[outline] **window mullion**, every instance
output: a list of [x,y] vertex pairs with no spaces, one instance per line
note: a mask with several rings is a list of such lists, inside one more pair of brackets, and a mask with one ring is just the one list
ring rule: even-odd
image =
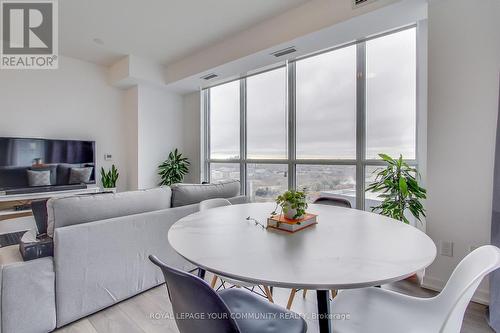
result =
[[203,163],[202,181],[206,181],[210,182],[210,162],[209,164],[210,156],[210,89],[205,89],[207,90],[202,91],[203,99],[203,142],[204,142],[202,155]]
[[246,82],[246,78],[240,79],[240,193],[243,195],[247,195],[247,176],[246,169],[247,149],[247,99]]
[[365,205],[365,167],[366,145],[366,42],[357,43],[357,49],[356,92],[356,132],[356,207],[358,209],[363,210]]
[[288,189],[296,189],[296,79],[295,62],[290,62],[292,63],[287,63],[287,103],[288,125],[288,172]]

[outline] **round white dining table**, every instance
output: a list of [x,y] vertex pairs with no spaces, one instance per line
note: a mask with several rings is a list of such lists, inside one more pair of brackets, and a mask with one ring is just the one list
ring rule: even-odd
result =
[[384,216],[359,210],[325,205],[310,204],[306,212],[316,214],[318,223],[293,233],[263,227],[275,207],[274,203],[251,203],[216,208],[198,212],[182,218],[172,226],[168,234],[168,239],[174,250],[187,260],[204,270],[238,280],[268,286],[317,290],[319,332],[331,332],[331,326],[328,291],[332,289],[345,289],[369,287],[401,280],[430,265],[436,256],[436,248],[433,242],[426,234],[414,227]]

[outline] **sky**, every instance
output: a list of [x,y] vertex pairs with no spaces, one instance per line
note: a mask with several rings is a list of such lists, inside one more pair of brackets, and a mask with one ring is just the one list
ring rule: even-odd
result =
[[[297,158],[356,159],[356,46],[350,46],[330,52],[296,61],[296,80]],[[366,42],[366,158],[376,158],[378,153],[385,153],[395,156],[401,154],[408,159],[415,159],[416,113],[416,32],[413,28]],[[247,158],[286,158],[287,138],[287,107],[286,67],[278,69],[247,78]],[[210,94],[211,158],[239,157],[239,112],[240,102],[238,80],[212,88]]]

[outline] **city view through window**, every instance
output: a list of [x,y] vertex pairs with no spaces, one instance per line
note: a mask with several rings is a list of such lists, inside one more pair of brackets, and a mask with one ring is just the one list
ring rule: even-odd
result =
[[[416,164],[416,28],[410,28],[360,43],[298,60],[292,64],[207,89],[205,96],[209,112],[209,152],[206,156],[210,171],[204,176],[211,181],[226,179],[245,179],[246,194],[256,201],[272,201],[292,184],[298,189],[305,189],[310,201],[321,195],[339,196],[349,200],[355,208],[357,191],[364,190],[356,186],[359,171],[366,186],[373,180],[373,172],[381,166],[376,166],[379,152],[395,156],[401,155]],[[377,203],[377,196],[366,192],[364,205],[366,210]],[[365,106],[362,111],[365,120],[361,127],[358,105],[361,100]],[[294,112],[294,130],[290,132],[289,121],[290,112]],[[364,83],[364,94],[360,95],[357,83],[361,78]],[[287,100],[289,96],[294,100],[295,110],[289,110]],[[291,77],[295,79],[295,89],[291,90],[286,82]],[[360,79],[359,57],[363,60],[365,71]],[[295,150],[290,153],[289,140],[294,143]],[[246,136],[240,133],[241,123],[246,131]],[[365,147],[365,152],[356,152],[359,146]],[[362,128],[365,133],[357,133],[356,128]],[[363,139],[361,146],[358,141]]]

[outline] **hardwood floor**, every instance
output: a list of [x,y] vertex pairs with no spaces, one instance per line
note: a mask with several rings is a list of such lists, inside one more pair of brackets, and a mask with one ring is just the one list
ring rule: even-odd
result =
[[[172,311],[165,286],[159,286],[139,295],[129,299],[55,331],[59,333],[161,333],[173,333],[178,332],[174,320],[170,318]],[[486,306],[471,302],[466,312],[461,333],[494,333],[487,324],[485,316]],[[382,287],[403,293],[420,297],[431,297],[437,293],[429,290],[423,289],[408,281],[402,281]],[[302,292],[296,294],[291,310],[301,313],[313,313],[316,309],[316,300],[314,292],[308,292],[306,298],[302,298]],[[274,302],[285,307],[291,290],[278,288],[274,288]],[[308,332],[314,333],[318,332],[317,322],[313,320],[308,320]],[[212,279],[209,273],[206,278],[208,282]]]

